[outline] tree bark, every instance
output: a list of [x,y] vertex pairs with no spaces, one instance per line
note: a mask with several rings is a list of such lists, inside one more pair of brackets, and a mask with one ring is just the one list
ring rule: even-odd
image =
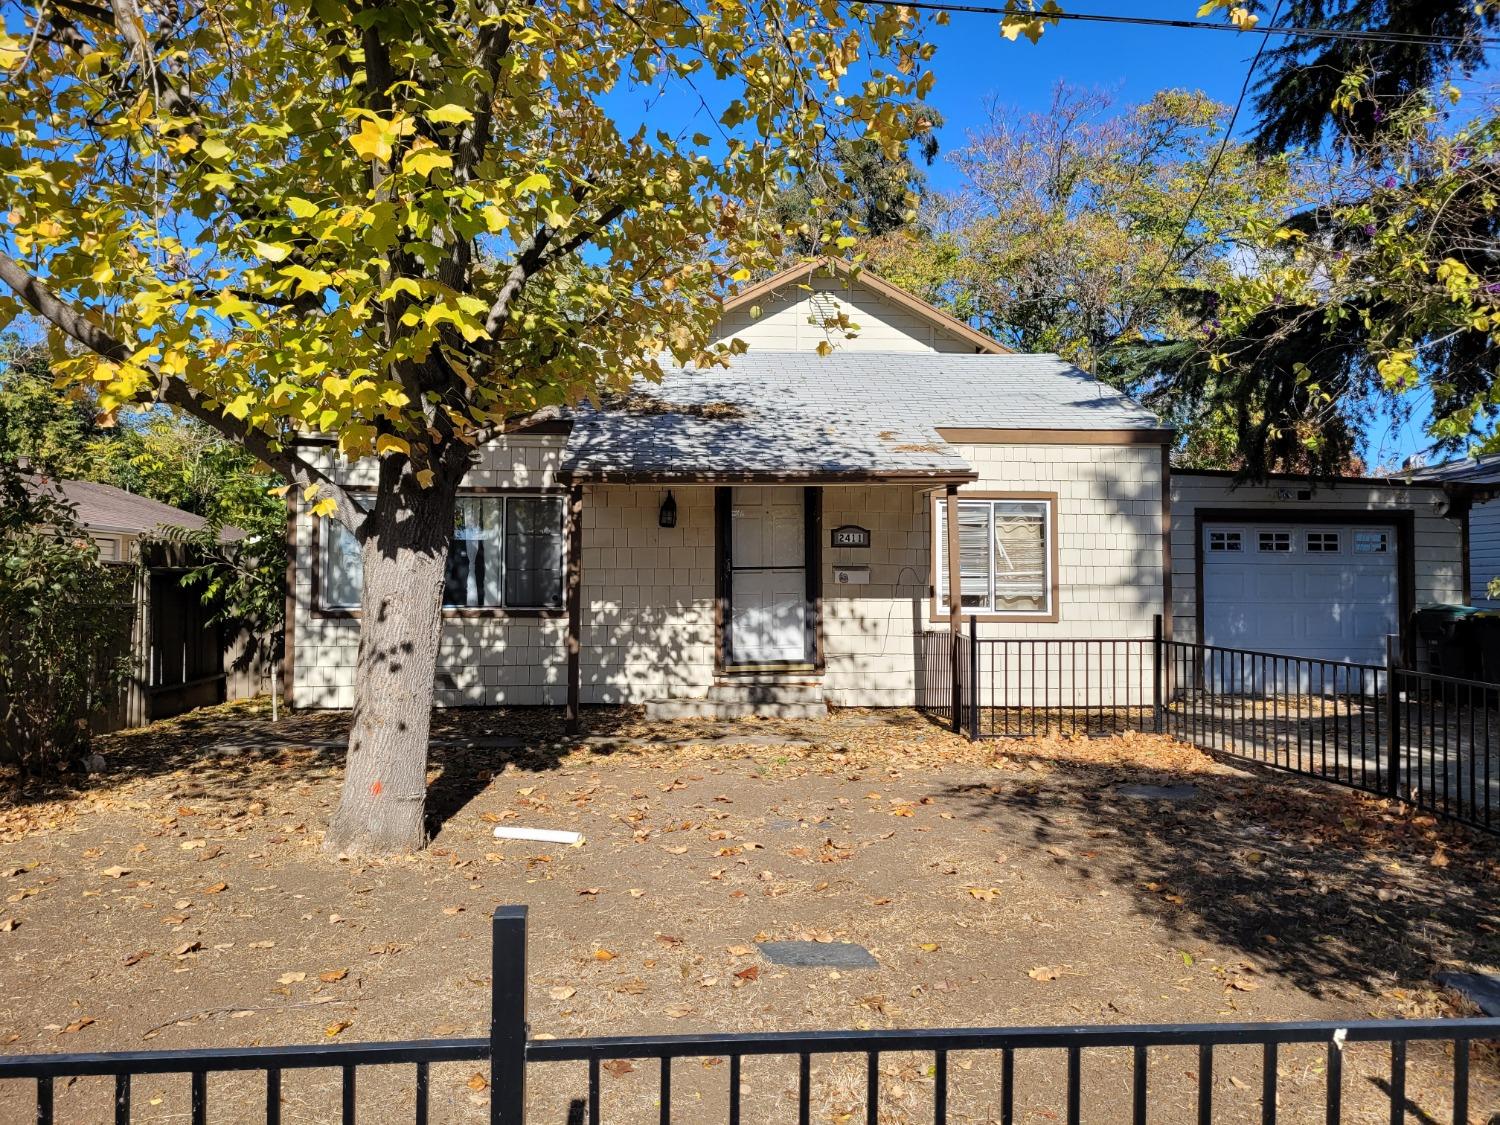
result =
[[354,702],[341,797],[325,836],[324,851],[354,855],[402,854],[422,849],[427,839],[425,816],[429,738],[436,668],[442,628],[443,578],[453,532],[457,479],[440,480],[430,489],[421,489],[397,467],[383,463],[377,502],[361,530],[363,574],[362,611]]

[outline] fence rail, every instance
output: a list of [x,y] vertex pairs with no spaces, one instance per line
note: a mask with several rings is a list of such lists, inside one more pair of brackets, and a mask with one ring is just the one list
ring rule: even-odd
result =
[[[113,1076],[113,1119],[119,1125],[131,1122],[133,1077],[182,1073],[188,1081],[191,1123],[207,1125],[211,1074],[254,1071],[264,1075],[264,1120],[271,1125],[281,1121],[284,1074],[319,1069],[338,1072],[341,1122],[355,1125],[361,1068],[411,1066],[414,1122],[429,1121],[431,1067],[450,1062],[488,1062],[491,1125],[524,1125],[528,1118],[527,1075],[533,1066],[547,1065],[545,1090],[571,1098],[570,1120],[602,1121],[601,1070],[611,1060],[658,1060],[653,1099],[663,1125],[674,1120],[673,1061],[683,1059],[728,1059],[724,1093],[726,1120],[738,1125],[744,1111],[742,1060],[775,1055],[797,1060],[796,1097],[798,1125],[811,1125],[813,1058],[862,1057],[865,1122],[878,1122],[882,1104],[881,1060],[884,1055],[916,1053],[930,1057],[932,1121],[946,1123],[960,1072],[947,1064],[953,1052],[990,1052],[998,1068],[974,1068],[976,1079],[998,1073],[998,1090],[986,1088],[1007,1125],[1034,1111],[1078,1125],[1086,1108],[1125,1121],[1123,1090],[1129,1088],[1129,1121],[1141,1125],[1159,1104],[1152,1091],[1180,1081],[1183,1068],[1172,1066],[1154,1081],[1151,1052],[1169,1048],[1196,1048],[1189,1093],[1195,1119],[1203,1125],[1215,1120],[1217,1050],[1260,1048],[1259,1105],[1263,1125],[1278,1121],[1281,1051],[1294,1047],[1320,1048],[1324,1079],[1320,1110],[1324,1122],[1344,1122],[1345,1056],[1352,1044],[1385,1046],[1385,1094],[1392,1123],[1406,1120],[1409,1046],[1425,1042],[1440,1043],[1446,1101],[1455,1125],[1467,1125],[1471,1103],[1470,1054],[1473,1043],[1500,1039],[1500,1019],[1037,1027],[785,1032],[559,1039],[528,1038],[526,1010],[526,908],[502,905],[493,916],[491,1034],[486,1038],[259,1048],[0,1057],[0,1084],[28,1080],[35,1082],[35,1120],[42,1125],[58,1120],[59,1082],[76,1079]],[[1022,1103],[1017,1078],[1037,1052],[1062,1053],[1066,1075],[1060,1090]],[[1089,1067],[1095,1085],[1084,1089],[1084,1061],[1107,1051],[1129,1051],[1128,1062],[1101,1076],[1096,1062]],[[585,1063],[585,1089],[568,1092],[554,1063]],[[704,1102],[690,1096],[683,1120],[706,1121]],[[394,1121],[394,1105],[383,1099],[373,1120]],[[1301,1106],[1285,1109],[1288,1119],[1309,1120]],[[233,1109],[249,1109],[241,1096]]]
[[[919,699],[930,715],[975,739],[1094,735],[1141,729],[1167,734],[1197,746],[1408,802],[1425,811],[1487,831],[1500,831],[1500,685],[1439,675],[1404,667],[1392,637],[1385,664],[1360,664],[1171,640],[1163,636],[1159,617],[1153,638],[994,638],[978,636],[978,622],[969,617],[966,633],[924,633],[920,646],[926,686]],[[959,671],[959,692],[951,690],[955,654]]]

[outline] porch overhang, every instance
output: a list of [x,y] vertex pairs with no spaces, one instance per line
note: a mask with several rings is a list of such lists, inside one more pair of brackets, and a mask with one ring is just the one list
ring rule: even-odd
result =
[[780,470],[684,469],[630,469],[560,470],[556,476],[560,482],[572,485],[673,485],[678,486],[779,485],[832,486],[887,485],[933,487],[974,482],[979,476],[973,469],[911,470],[833,470],[822,468]]

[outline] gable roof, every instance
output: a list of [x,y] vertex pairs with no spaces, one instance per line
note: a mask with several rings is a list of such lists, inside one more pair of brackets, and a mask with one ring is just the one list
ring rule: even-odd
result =
[[[79,523],[89,531],[132,534],[140,534],[166,527],[199,530],[207,526],[208,521],[202,517],[164,503],[103,483],[89,481],[58,479],[33,474],[30,479],[33,486],[59,496],[73,506]],[[226,525],[220,528],[220,542],[232,542],[245,538],[245,533],[237,527]]]
[[727,314],[751,305],[777,290],[820,272],[827,276],[840,276],[852,285],[862,285],[925,321],[970,343],[982,354],[1010,354],[1010,349],[958,319],[880,277],[867,269],[858,269],[839,259],[823,257],[795,265],[754,284],[723,303],[722,311]]
[[668,368],[661,384],[638,383],[624,403],[602,409],[579,407],[563,456],[561,474],[574,480],[707,480],[938,481],[974,479],[975,471],[938,430],[951,428],[1044,431],[1141,431],[1145,437],[1161,435],[1161,421],[1124,395],[1054,355],[959,355],[928,353],[750,352],[735,358],[730,368]]

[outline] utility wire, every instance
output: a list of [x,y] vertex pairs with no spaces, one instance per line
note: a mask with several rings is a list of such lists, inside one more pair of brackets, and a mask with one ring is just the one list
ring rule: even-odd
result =
[[[1482,37],[1352,29],[1306,27],[1270,24],[1242,30],[1232,24],[1201,20],[1159,18],[1062,11],[1047,13],[1037,11],[1037,19],[1122,25],[1203,30],[1295,38],[1361,41],[1403,45],[1457,45],[1473,41],[1490,46],[1500,45],[1500,37]],[[858,3],[878,7],[895,7],[956,14],[980,14],[996,16],[1025,16],[1030,14],[1001,7],[908,0],[845,0],[846,3]]]
[[[1216,176],[1218,168],[1230,142],[1249,89],[1269,41],[1269,32],[1263,32],[1260,44],[1250,62],[1228,123],[1202,180],[1167,253],[1157,271],[1147,292],[1156,293],[1166,271],[1173,261],[1199,206]],[[1284,0],[1278,0],[1270,19],[1275,19],[1280,12]]]

